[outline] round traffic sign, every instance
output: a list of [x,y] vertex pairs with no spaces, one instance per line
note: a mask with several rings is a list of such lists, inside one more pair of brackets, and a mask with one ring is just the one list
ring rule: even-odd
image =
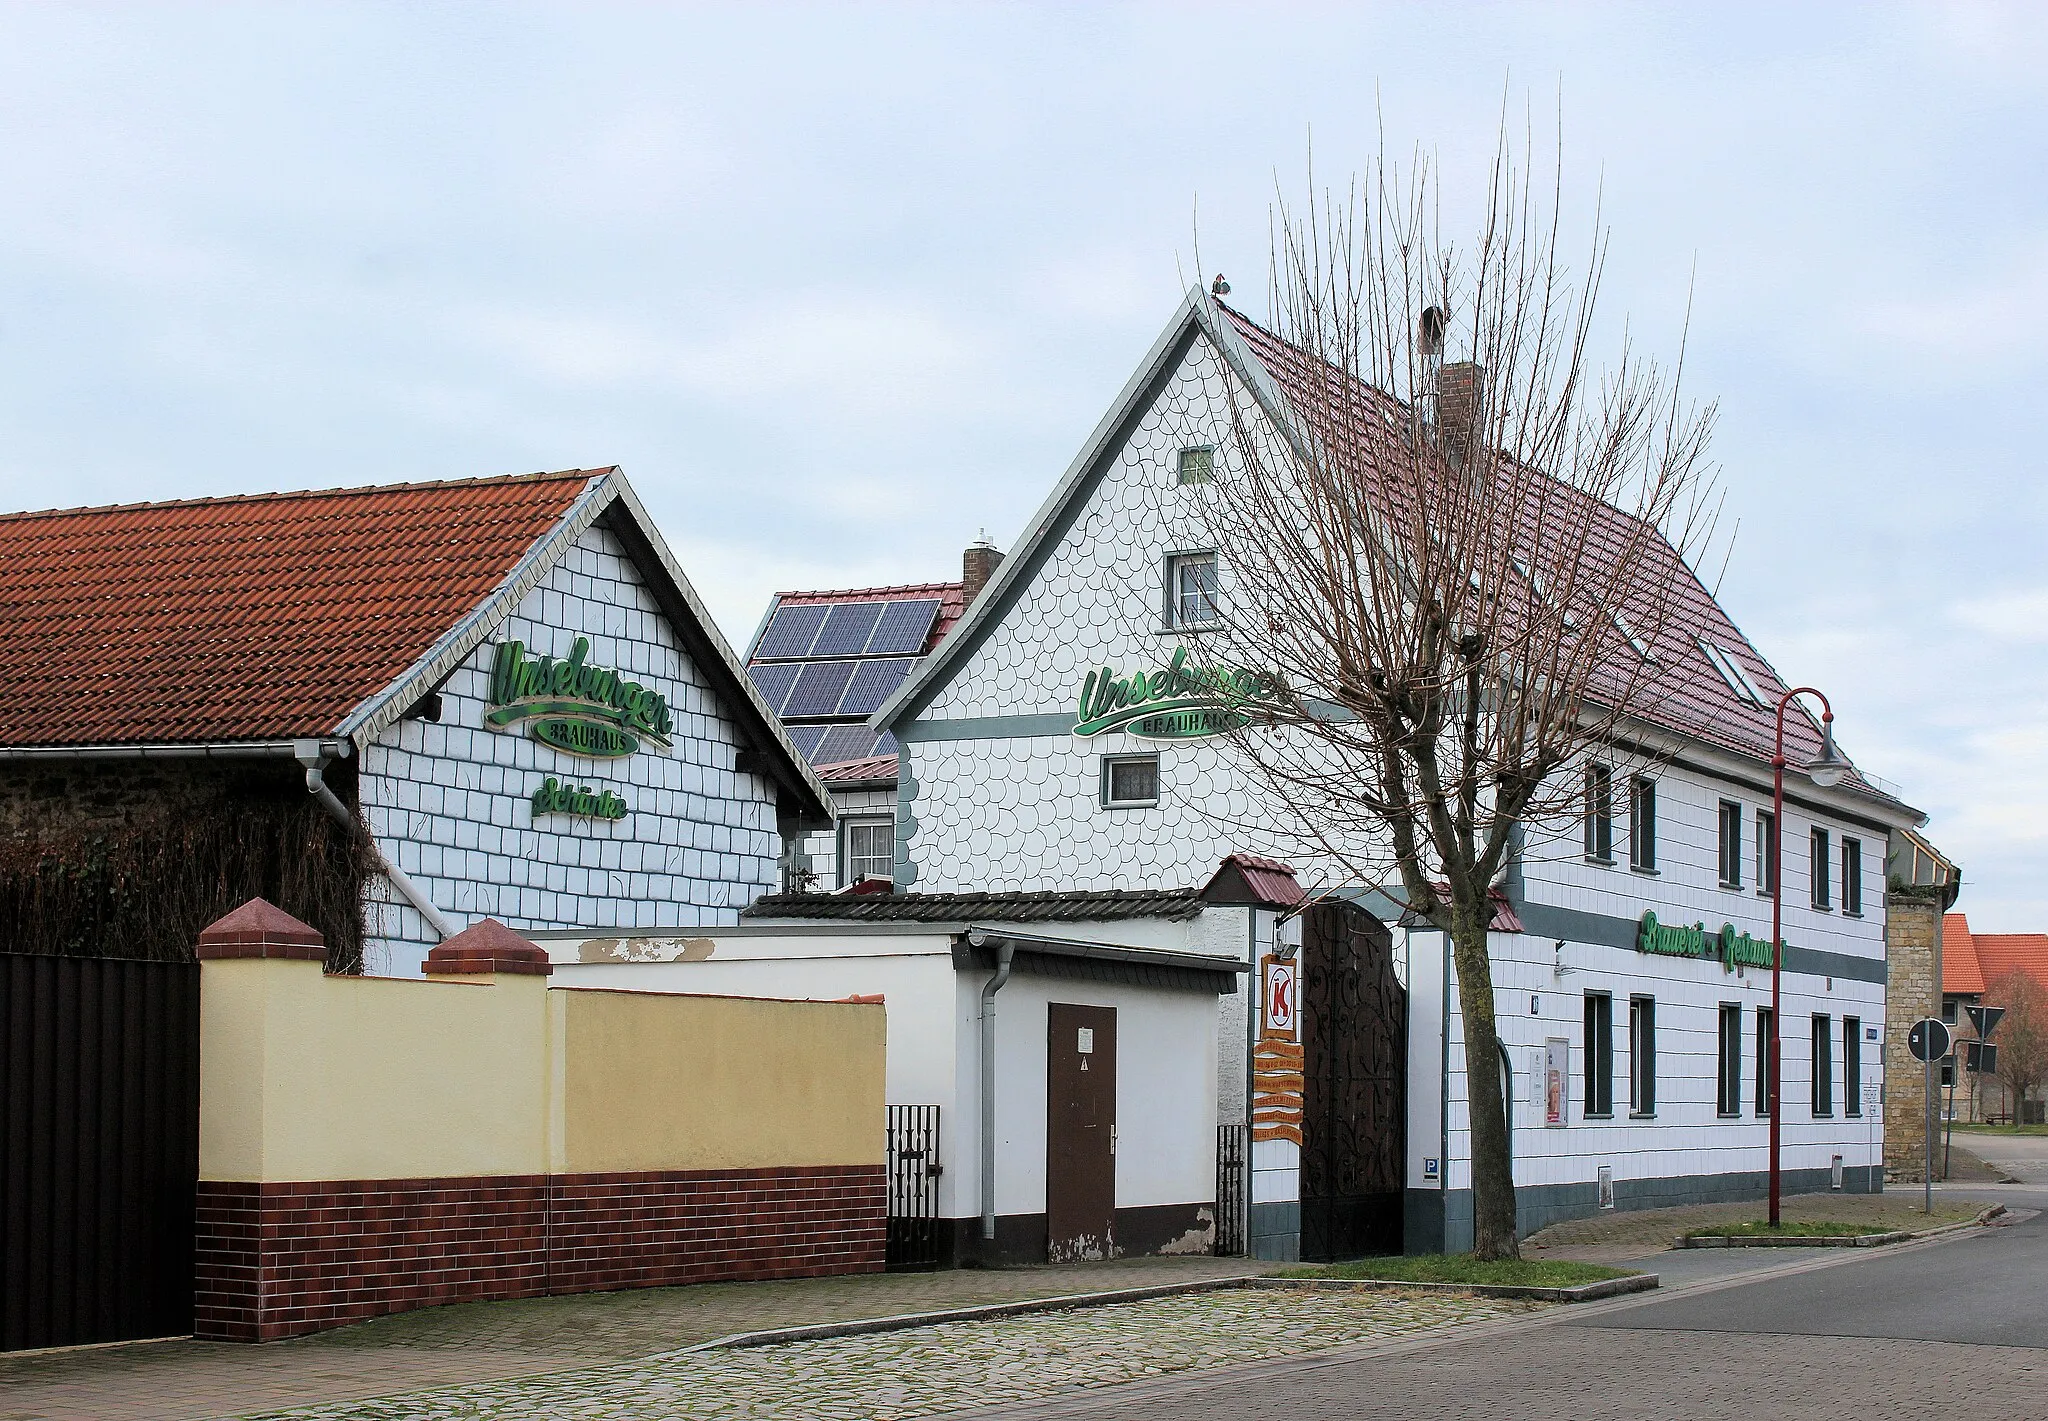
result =
[[1947,1024],[1937,1018],[1927,1018],[1916,1022],[1909,1031],[1908,1040],[1909,1049],[1914,1058],[1924,1062],[1941,1060],[1951,1052],[1951,1032]]

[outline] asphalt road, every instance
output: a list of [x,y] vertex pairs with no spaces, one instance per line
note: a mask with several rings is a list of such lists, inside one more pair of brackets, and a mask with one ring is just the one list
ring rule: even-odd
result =
[[2048,1136],[2002,1135],[1956,1130],[1953,1137],[1955,1143],[1991,1165],[2002,1168],[2007,1174],[2024,1182],[2048,1185]]
[[1641,1421],[1751,1421],[1751,1417],[1807,1421],[1926,1416],[1952,1410],[1966,1396],[1971,1414],[2048,1418],[2048,1188],[2009,1186],[1981,1190],[1982,1198],[2042,1212],[2010,1225],[1942,1240],[1870,1250],[1798,1251],[1795,1259],[1636,1299],[1550,1310],[1527,1320],[1476,1327],[1437,1340],[1181,1375],[1025,1406],[956,1414],[963,1421],[1111,1421],[1367,1421],[1379,1418],[1483,1418],[1487,1421]]

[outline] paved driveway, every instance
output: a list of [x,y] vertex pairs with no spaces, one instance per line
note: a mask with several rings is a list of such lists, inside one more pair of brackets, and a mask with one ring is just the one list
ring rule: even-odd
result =
[[1953,1137],[1956,1146],[1967,1150],[1978,1158],[2024,1183],[2048,1185],[2048,1135],[2007,1135],[1957,1130]]

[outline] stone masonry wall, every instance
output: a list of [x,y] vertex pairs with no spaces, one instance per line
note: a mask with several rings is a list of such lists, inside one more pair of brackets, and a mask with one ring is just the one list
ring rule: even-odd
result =
[[1919,1179],[1924,1165],[1926,1107],[1925,1066],[1911,1056],[1906,1038],[1913,1021],[1941,1014],[1940,904],[1915,897],[1887,894],[1888,997],[1883,1041],[1885,1073],[1885,1131],[1884,1162],[1888,1173],[1899,1179]]

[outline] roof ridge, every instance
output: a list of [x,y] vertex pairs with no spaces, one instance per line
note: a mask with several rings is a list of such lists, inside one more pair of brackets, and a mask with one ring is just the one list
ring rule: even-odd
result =
[[965,588],[964,581],[957,580],[948,582],[931,582],[911,584],[896,584],[851,588],[788,590],[773,593],[775,599],[797,598],[865,596],[882,593],[940,592]]
[[472,487],[476,486],[598,478],[615,471],[618,465],[599,467],[448,479],[407,481],[397,483],[290,491],[274,491],[167,500],[149,500],[120,504],[0,512],[0,523],[86,515],[107,515],[151,509],[169,509],[232,505]]

